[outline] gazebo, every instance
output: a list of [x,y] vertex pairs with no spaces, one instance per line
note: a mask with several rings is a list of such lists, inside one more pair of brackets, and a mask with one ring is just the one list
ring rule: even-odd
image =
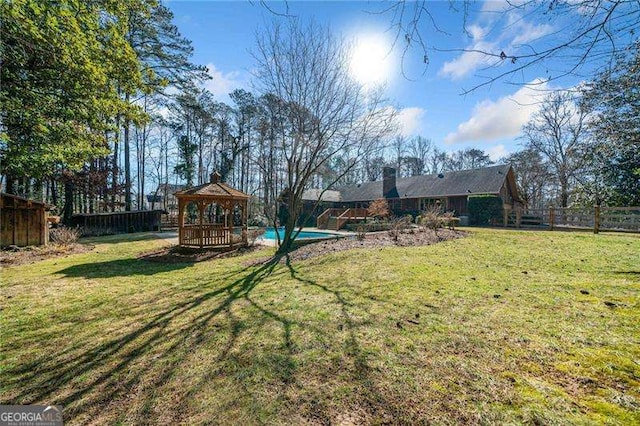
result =
[[250,196],[221,182],[221,175],[215,172],[210,175],[210,182],[202,185],[180,191],[175,193],[178,203],[179,245],[185,247],[214,248],[229,250],[247,244],[247,207]]

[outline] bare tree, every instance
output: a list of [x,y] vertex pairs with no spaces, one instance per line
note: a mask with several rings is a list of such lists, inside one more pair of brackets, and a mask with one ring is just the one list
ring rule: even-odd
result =
[[[544,65],[551,60],[555,61],[554,72],[547,75],[547,81],[578,74],[583,67],[597,65],[610,67],[616,54],[637,40],[637,30],[640,26],[640,2],[627,0],[557,0],[551,1],[533,0],[494,2],[490,11],[484,11],[494,23],[502,20],[506,28],[526,18],[538,18],[551,28],[548,32],[531,40],[521,41],[517,35],[511,43],[475,45],[451,49],[441,49],[430,40],[430,35],[435,32],[444,33],[433,16],[433,3],[426,0],[409,1],[399,0],[375,8],[374,12],[388,16],[390,20],[390,29],[395,33],[395,46],[402,51],[402,72],[406,76],[404,63],[410,55],[418,55],[424,64],[424,73],[429,65],[429,56],[432,51],[482,54],[487,60],[483,82],[463,92],[467,93],[483,86],[490,85],[496,81],[509,78],[513,84],[525,69],[539,65]],[[449,8],[461,15],[463,31],[471,36],[469,17],[477,3],[470,0],[458,1],[449,0]],[[520,84],[526,84],[527,80],[520,80]]]
[[444,171],[446,167],[448,162],[448,158],[447,153],[443,151],[434,146],[429,157],[430,173],[436,174]]
[[428,139],[421,136],[417,136],[412,138],[409,145],[409,152],[412,158],[414,158],[413,166],[410,174],[414,176],[424,174],[428,167],[429,155],[433,145],[431,139]]
[[394,165],[396,169],[398,177],[403,175],[403,167],[404,157],[407,150],[407,140],[404,136],[400,135],[396,135],[391,143],[391,147],[393,151],[394,159]]
[[449,171],[454,171],[474,169],[485,167],[494,164],[489,155],[482,150],[474,148],[467,148],[458,150],[447,155],[446,164],[445,168]]
[[[266,31],[258,36],[256,53],[258,86],[263,94],[271,94],[280,100],[287,121],[277,142],[284,158],[285,176],[285,189],[280,195],[280,201],[286,212],[281,218],[285,229],[278,252],[285,253],[291,249],[302,206],[302,195],[312,177],[337,153],[349,152],[349,163],[342,172],[346,175],[356,164],[358,159],[365,155],[373,144],[367,144],[381,137],[391,130],[394,117],[393,109],[383,107],[380,91],[370,90],[357,83],[349,73],[349,55],[345,41],[336,38],[329,30],[312,23],[304,25],[297,20],[291,19],[284,25],[274,24]],[[276,225],[276,216],[270,219]],[[329,181],[324,190],[333,183]]]
[[502,160],[503,161],[512,165],[516,173],[516,180],[519,192],[523,200],[526,207],[532,209],[540,209],[545,207],[545,192],[548,187],[551,178],[548,166],[539,152],[530,149],[526,149],[511,154]]
[[584,166],[587,147],[586,116],[585,112],[574,103],[572,94],[566,92],[558,91],[548,95],[543,102],[540,109],[523,128],[523,139],[526,147],[535,153],[539,153],[548,165],[559,189],[561,206],[567,207],[572,184],[579,178],[579,174]]

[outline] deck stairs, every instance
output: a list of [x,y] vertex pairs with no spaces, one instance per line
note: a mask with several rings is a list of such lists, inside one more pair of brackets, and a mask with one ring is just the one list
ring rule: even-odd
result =
[[343,228],[348,223],[364,221],[367,219],[367,209],[361,208],[329,208],[324,211],[317,219],[316,225],[318,229],[339,230]]

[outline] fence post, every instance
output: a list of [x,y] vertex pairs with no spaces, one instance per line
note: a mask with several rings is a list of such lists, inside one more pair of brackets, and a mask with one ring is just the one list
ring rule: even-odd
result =
[[550,230],[553,231],[554,227],[554,219],[555,221],[554,208],[551,206],[549,206],[549,216],[550,226]]
[[600,226],[600,207],[599,205],[595,205],[594,210],[594,234],[598,234]]

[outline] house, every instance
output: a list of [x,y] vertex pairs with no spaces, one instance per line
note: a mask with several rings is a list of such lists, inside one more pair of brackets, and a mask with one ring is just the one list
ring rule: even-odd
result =
[[[466,216],[468,212],[468,196],[473,195],[486,194],[499,196],[504,204],[512,207],[521,202],[517,189],[514,171],[510,165],[497,165],[483,168],[401,178],[396,178],[396,169],[388,167],[383,168],[383,180],[379,181],[343,186],[331,191],[325,191],[319,201],[320,191],[316,189],[305,191],[303,198],[306,212],[310,212],[316,203],[323,208],[365,208],[374,200],[384,198],[388,200],[390,209],[397,215],[408,214],[416,215],[435,203],[439,204],[444,210],[454,212],[456,216]],[[321,211],[317,208],[314,213]]]
[[170,215],[177,215],[178,209],[178,201],[174,194],[187,188],[186,185],[172,184],[160,184],[154,192],[147,195],[147,209],[163,209]]

